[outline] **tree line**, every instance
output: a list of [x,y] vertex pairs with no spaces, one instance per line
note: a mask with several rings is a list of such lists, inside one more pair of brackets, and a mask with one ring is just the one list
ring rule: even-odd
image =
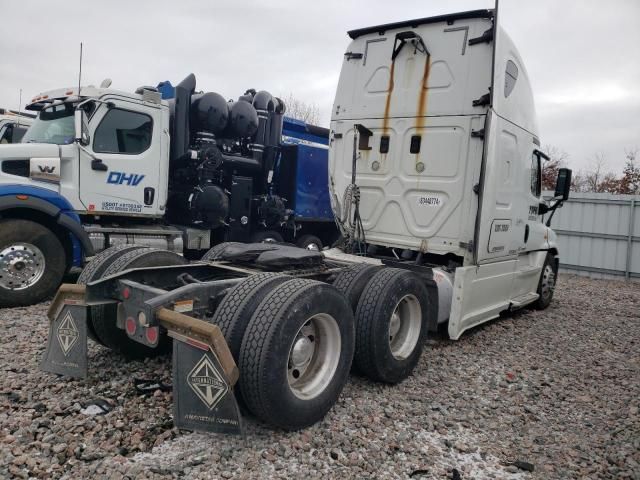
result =
[[[577,192],[591,192],[621,194],[640,194],[640,165],[638,165],[638,158],[639,148],[625,148],[625,165],[622,175],[618,175],[607,169],[604,153],[595,153],[590,169],[573,171],[571,190]],[[542,184],[544,190],[554,190],[559,169],[567,166],[569,156],[568,153],[552,145],[547,145],[545,149],[551,160],[544,162],[542,169]]]

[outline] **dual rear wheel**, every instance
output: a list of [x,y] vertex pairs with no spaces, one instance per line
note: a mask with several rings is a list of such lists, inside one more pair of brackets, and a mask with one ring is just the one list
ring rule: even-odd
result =
[[[262,421],[289,430],[304,428],[321,420],[336,402],[346,382],[353,362],[358,366],[358,370],[373,380],[394,384],[407,377],[418,362],[426,334],[427,292],[420,279],[410,271],[375,266],[359,265],[342,271],[333,285],[308,279],[294,278],[280,273],[264,273],[251,275],[230,289],[217,307],[210,321],[220,327],[241,373],[235,392],[249,411]],[[86,283],[131,268],[185,263],[184,259],[172,253],[144,247],[123,246],[113,248],[98,255],[79,278],[79,283]],[[128,356],[149,356],[159,353],[164,349],[151,349],[132,340],[119,328],[113,314],[99,308],[94,308],[89,322],[91,334],[97,341]]]
[[345,293],[355,313],[356,341],[354,359],[355,371],[373,380],[392,384],[400,382],[409,376],[419,361],[428,331],[428,294],[423,281],[414,273],[408,270],[361,264],[344,269],[333,283]]
[[243,404],[259,419],[284,429],[291,430],[303,428],[319,421],[335,403],[346,382],[353,357],[355,329],[352,311],[344,296],[334,287],[325,283],[303,279],[297,279],[277,273],[264,273],[250,276],[230,290],[217,308],[212,321],[220,327],[241,372],[236,392]]
[[332,286],[325,283],[303,279],[292,279],[275,287],[264,297],[249,320],[242,342],[238,359],[238,364],[241,374],[239,382],[242,399],[249,410],[261,420],[284,429],[295,430],[314,424],[322,418],[336,402],[347,380],[353,356],[355,331],[352,312],[343,295]]
[[288,430],[303,428],[320,420],[335,403],[346,382],[352,361],[357,365],[358,370],[373,380],[388,383],[398,383],[411,374],[419,359],[427,332],[427,292],[420,278],[406,270],[358,265],[342,271],[333,285],[274,273],[252,275],[231,289],[217,308],[212,321],[221,328],[241,373],[236,392],[243,404],[259,419]]

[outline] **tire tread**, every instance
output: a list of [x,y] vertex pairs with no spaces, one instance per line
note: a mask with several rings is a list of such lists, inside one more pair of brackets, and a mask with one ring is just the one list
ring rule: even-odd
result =
[[239,355],[243,336],[246,326],[255,310],[264,296],[275,286],[292,278],[277,272],[268,272],[251,275],[230,290],[220,303],[214,314],[213,321],[221,330],[236,361]]
[[337,275],[333,285],[345,295],[352,306],[355,313],[358,302],[363,292],[365,286],[367,282],[365,281],[365,285],[360,284],[367,276],[372,275],[383,267],[379,265],[365,264],[362,263],[349,266],[344,269]]
[[261,384],[266,380],[260,377],[262,371],[260,367],[265,361],[265,357],[269,351],[272,339],[270,333],[282,315],[289,307],[300,295],[304,295],[307,290],[321,283],[316,281],[304,279],[292,279],[278,286],[265,297],[256,310],[248,324],[243,340],[240,355],[240,369],[242,373],[240,378],[242,396],[249,409],[259,418],[277,423],[277,419],[270,419],[268,408],[261,392]]
[[379,300],[384,292],[394,281],[397,276],[404,274],[405,270],[393,268],[384,268],[374,275],[367,285],[358,303],[356,314],[356,344],[354,361],[359,371],[364,373],[373,380],[383,381],[375,365],[374,353],[372,350],[374,322],[368,320],[374,317]]

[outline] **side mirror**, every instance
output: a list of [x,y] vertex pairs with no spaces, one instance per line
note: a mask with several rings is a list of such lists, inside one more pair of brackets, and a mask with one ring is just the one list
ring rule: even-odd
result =
[[572,170],[567,168],[559,168],[558,175],[555,190],[554,197],[556,198],[561,197],[562,201],[566,201],[569,197],[571,182]]
[[89,145],[90,141],[88,126],[87,113],[81,108],[77,108],[74,113],[75,139],[76,142],[83,146]]

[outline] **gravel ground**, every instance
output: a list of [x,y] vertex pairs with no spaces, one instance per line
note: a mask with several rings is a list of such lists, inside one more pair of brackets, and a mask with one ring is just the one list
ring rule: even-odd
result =
[[[248,418],[246,438],[198,434],[174,430],[171,417],[171,392],[137,396],[131,379],[154,377],[171,382],[168,358],[128,363],[101,347],[90,345],[90,377],[81,381],[62,380],[38,370],[38,362],[44,351],[47,332],[46,305],[0,310],[0,372],[0,477],[43,478],[235,478],[487,478],[623,478],[640,479],[640,285],[562,276],[554,301],[548,311],[524,311],[473,330],[456,343],[442,339],[430,340],[415,374],[397,387],[387,387],[353,376],[333,410],[320,424],[301,432],[289,433],[271,430]],[[95,415],[86,402],[96,398],[103,398],[115,406],[108,414]]]

